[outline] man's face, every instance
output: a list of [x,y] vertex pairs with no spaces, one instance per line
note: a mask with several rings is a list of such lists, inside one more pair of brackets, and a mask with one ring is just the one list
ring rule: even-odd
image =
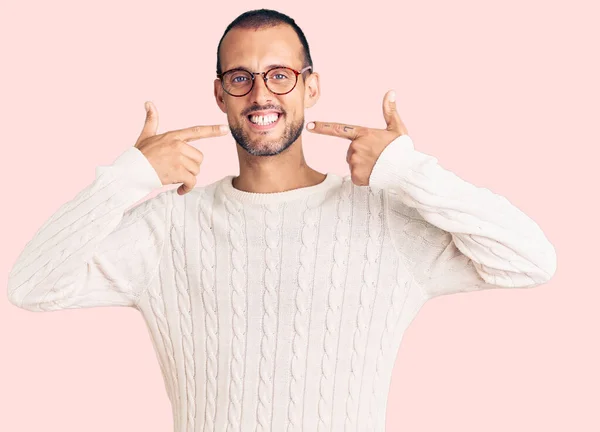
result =
[[[304,123],[304,106],[312,106],[316,101],[318,93],[313,90],[319,84],[316,76],[309,78],[306,84],[300,74],[295,89],[284,95],[276,95],[267,88],[261,76],[256,76],[253,88],[247,95],[240,97],[231,96],[224,91],[219,80],[215,80],[215,96],[220,107],[227,115],[232,135],[238,144],[250,154],[257,156],[271,156],[281,153],[294,143],[301,135]],[[296,70],[302,70],[302,46],[298,37],[288,24],[259,30],[234,28],[225,36],[221,45],[221,61],[222,71],[240,67],[252,72],[265,72],[273,65],[283,65]],[[268,125],[260,125],[255,123],[268,121],[274,113],[277,117],[276,123]],[[305,88],[310,83],[311,89]],[[262,114],[262,119],[255,117]]]

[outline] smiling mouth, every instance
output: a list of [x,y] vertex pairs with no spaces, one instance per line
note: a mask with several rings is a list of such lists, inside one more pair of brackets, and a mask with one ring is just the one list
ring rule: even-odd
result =
[[248,115],[247,117],[252,123],[260,125],[267,125],[271,123],[275,123],[279,118],[281,115],[281,113],[272,113],[266,116],[260,116],[253,114]]
[[250,124],[253,128],[260,129],[268,129],[273,127],[278,123],[282,116],[282,113],[274,113],[264,116],[259,116],[252,114],[248,115],[247,118]]

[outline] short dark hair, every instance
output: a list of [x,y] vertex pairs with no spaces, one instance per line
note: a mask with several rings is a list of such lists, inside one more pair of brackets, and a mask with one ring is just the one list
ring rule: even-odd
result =
[[[256,30],[264,28],[274,27],[280,25],[287,25],[291,26],[298,36],[303,48],[303,64],[302,68],[313,65],[308,42],[303,32],[292,18],[278,11],[267,9],[260,9],[248,11],[238,16],[235,20],[230,23],[224,32],[219,42],[217,50],[217,62],[216,71],[218,75],[222,73],[220,58],[219,54],[222,42],[225,36],[231,29],[235,28],[252,29]],[[304,73],[309,73],[313,70],[310,69]]]

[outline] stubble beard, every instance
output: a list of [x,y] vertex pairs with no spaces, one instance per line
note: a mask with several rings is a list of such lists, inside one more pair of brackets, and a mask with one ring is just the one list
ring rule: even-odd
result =
[[[297,122],[289,124],[285,124],[285,128],[283,133],[280,138],[274,142],[268,135],[273,135],[273,131],[266,131],[259,135],[251,136],[245,129],[243,125],[230,126],[231,133],[237,144],[245,150],[249,154],[255,156],[274,156],[283,152],[293,144],[300,136],[302,132],[304,121],[304,116]],[[266,138],[261,139],[260,135]]]

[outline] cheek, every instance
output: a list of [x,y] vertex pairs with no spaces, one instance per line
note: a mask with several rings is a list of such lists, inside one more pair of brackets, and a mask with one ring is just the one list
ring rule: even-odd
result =
[[245,106],[239,102],[241,101],[234,100],[237,98],[228,97],[224,97],[224,105],[225,111],[229,119],[239,118],[244,107]]
[[300,94],[299,96],[295,98],[293,102],[289,105],[289,113],[291,118],[298,119],[302,119],[304,115],[305,108],[304,101],[303,97]]
[[292,103],[289,103],[285,105],[281,105],[285,115],[285,121],[288,122],[296,120],[300,115],[301,111],[301,107],[296,104]]
[[230,123],[240,124],[245,120],[245,116],[242,116],[241,113],[242,110],[232,106],[227,106],[226,114],[228,119]]

